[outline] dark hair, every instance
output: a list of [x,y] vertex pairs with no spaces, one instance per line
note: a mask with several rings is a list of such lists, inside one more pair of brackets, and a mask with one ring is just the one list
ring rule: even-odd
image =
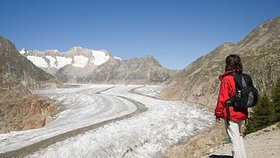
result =
[[234,54],[229,55],[226,59],[226,64],[225,71],[232,70],[239,70],[241,73],[243,69],[241,61],[241,59],[238,55]]

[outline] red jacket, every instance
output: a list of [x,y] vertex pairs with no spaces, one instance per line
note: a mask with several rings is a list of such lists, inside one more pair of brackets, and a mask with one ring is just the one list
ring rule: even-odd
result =
[[[235,86],[234,77],[228,74],[235,72],[232,70],[230,70],[226,72],[223,75],[219,76],[220,81],[221,81],[217,104],[215,111],[215,115],[216,117],[220,117],[224,119],[226,119],[226,115],[227,117],[225,102],[231,97],[236,95],[236,90]],[[233,108],[233,106],[230,106],[230,120],[233,121],[237,122],[243,120],[245,120],[248,116],[248,110],[246,109],[238,110]]]

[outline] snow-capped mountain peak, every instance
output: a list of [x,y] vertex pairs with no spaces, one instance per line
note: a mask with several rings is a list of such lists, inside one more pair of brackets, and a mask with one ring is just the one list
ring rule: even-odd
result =
[[67,65],[70,65],[77,68],[84,68],[87,66],[96,67],[108,61],[111,57],[110,53],[105,50],[95,50],[79,47],[81,46],[76,46],[72,48],[65,52],[60,52],[59,50],[55,49],[47,50],[43,51],[35,50],[31,51],[27,50],[24,48],[20,50],[19,51],[20,54],[27,57],[27,58],[37,66],[53,74],[58,70],[63,67]]
[[166,81],[170,76],[171,72],[161,66],[157,60],[151,55],[146,56],[141,58],[134,58],[127,60],[123,60],[120,58],[112,55],[105,50],[95,50],[86,48],[78,47],[73,47],[65,52],[60,52],[57,50],[33,51],[29,51],[25,50],[26,53],[20,52],[36,65],[42,69],[52,74],[59,80],[62,82],[77,83],[99,83],[103,82],[122,83],[145,83],[154,82],[160,83]]

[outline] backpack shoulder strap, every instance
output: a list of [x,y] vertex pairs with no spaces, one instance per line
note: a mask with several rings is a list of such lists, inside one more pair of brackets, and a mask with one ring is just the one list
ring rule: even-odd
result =
[[240,89],[241,91],[242,87],[242,84],[243,86],[242,81],[242,75],[244,74],[240,73],[236,73],[232,74],[234,78],[235,85],[236,89]]
[[[229,125],[230,117],[230,113],[229,106],[232,106],[234,104],[235,100],[235,96],[230,97],[228,100],[227,100],[225,104],[226,104],[226,124]],[[231,74],[227,74],[227,76],[233,76],[235,84],[236,89],[238,88],[237,86],[239,85],[235,83],[239,82],[240,75],[239,74],[241,73],[229,73]]]

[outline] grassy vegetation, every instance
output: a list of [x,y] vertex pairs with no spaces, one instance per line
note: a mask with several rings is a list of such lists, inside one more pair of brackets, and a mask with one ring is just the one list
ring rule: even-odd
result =
[[244,134],[248,134],[257,131],[273,124],[280,121],[280,79],[279,77],[275,85],[272,90],[271,96],[265,96],[267,95],[260,96],[260,98],[257,104],[253,109],[253,111],[251,116],[248,120],[248,123],[245,130]]

